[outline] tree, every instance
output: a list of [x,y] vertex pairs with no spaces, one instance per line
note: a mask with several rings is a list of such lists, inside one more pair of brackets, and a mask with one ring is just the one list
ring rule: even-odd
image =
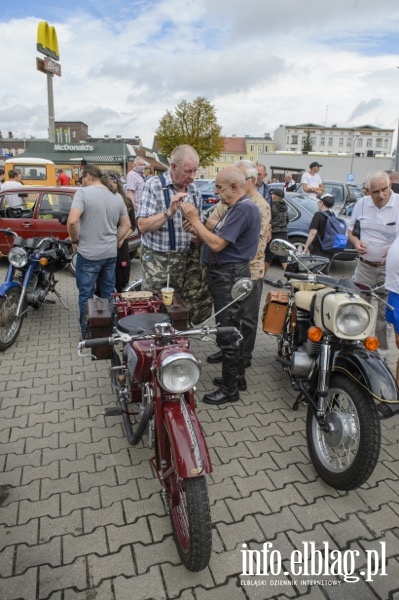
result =
[[184,100],[179,103],[173,115],[169,110],[161,119],[160,123],[155,133],[158,146],[168,157],[175,147],[182,144],[188,144],[194,147],[200,157],[200,165],[204,167],[212,164],[220,155],[223,148],[223,139],[221,135],[221,126],[218,126],[215,108],[205,98],[199,97],[191,103]]
[[313,149],[313,144],[310,132],[308,131],[305,138],[303,142],[302,148],[302,152],[305,153],[311,152]]

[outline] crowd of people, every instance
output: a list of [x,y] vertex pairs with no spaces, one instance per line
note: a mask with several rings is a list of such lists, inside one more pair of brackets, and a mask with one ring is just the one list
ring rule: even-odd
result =
[[[204,402],[216,405],[239,400],[239,391],[248,389],[244,370],[250,367],[256,338],[263,282],[274,257],[270,249],[271,240],[278,238],[287,239],[288,215],[284,192],[296,190],[296,184],[290,172],[285,174],[283,186],[277,188],[266,181],[267,170],[264,165],[242,160],[217,172],[215,188],[220,200],[205,222],[202,213],[202,199],[198,188],[194,183],[199,163],[198,152],[188,144],[175,147],[170,157],[170,168],[162,175],[145,178],[146,161],[138,156],[127,176],[126,191],[118,172],[104,172],[94,165],[82,165],[80,176],[81,186],[75,193],[67,224],[73,250],[77,251],[76,282],[79,293],[79,319],[82,338],[86,335],[85,315],[87,302],[95,292],[103,298],[110,298],[115,289],[120,292],[129,281],[130,263],[127,238],[137,226],[141,234],[141,260],[143,289],[160,291],[167,284],[182,296],[184,291],[188,253],[193,244],[202,244],[202,260],[206,268],[209,286],[215,312],[230,303],[232,285],[242,277],[250,277],[253,285],[250,295],[244,300],[225,309],[218,318],[221,325],[233,325],[242,331],[243,341],[239,347],[231,336],[219,335],[217,339],[218,351],[208,357],[208,362],[222,364],[222,375],[213,379],[217,389],[204,395]],[[366,195],[355,204],[348,226],[348,238],[359,255],[353,277],[354,281],[376,287],[382,301],[378,305],[376,331],[382,353],[388,352],[388,324],[393,323],[396,343],[399,349],[399,187],[398,173],[375,172],[370,174],[364,184]],[[303,192],[317,200],[319,209],[313,216],[304,252],[325,256],[321,243],[328,215],[333,215],[334,197],[325,192],[319,171],[322,166],[314,160],[302,177]],[[4,182],[4,170],[0,170],[1,189],[13,189],[22,185],[17,172],[10,171]],[[67,185],[61,169],[58,174],[60,184]],[[280,259],[282,269],[286,267],[284,259]],[[399,359],[396,376],[399,384]]]

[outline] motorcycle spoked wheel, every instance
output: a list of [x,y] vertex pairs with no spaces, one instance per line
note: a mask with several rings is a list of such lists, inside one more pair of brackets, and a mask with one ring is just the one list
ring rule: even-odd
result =
[[316,471],[327,484],[336,489],[346,491],[358,488],[368,480],[376,465],[379,457],[381,436],[380,423],[377,410],[373,398],[346,376],[339,374],[335,374],[331,377],[328,395],[325,401],[326,413],[325,421],[334,426],[334,431],[325,433],[320,428],[318,422],[309,407],[307,415],[307,439],[309,455]]
[[[209,562],[212,548],[212,538],[209,500],[205,476],[184,479],[180,478],[175,468],[165,481],[165,489],[168,500],[174,538],[182,564],[191,572],[197,572],[206,568]],[[165,451],[166,463],[165,472],[174,463],[169,439],[167,439]]]
[[17,319],[16,320],[15,315],[21,293],[21,288],[11,288],[6,294],[6,295],[0,298],[0,351],[4,351],[14,343],[18,336],[22,325],[24,308],[22,312],[22,316]]

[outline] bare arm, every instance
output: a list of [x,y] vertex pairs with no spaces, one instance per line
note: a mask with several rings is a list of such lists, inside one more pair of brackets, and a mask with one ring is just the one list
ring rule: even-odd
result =
[[200,240],[204,242],[212,251],[219,252],[226,248],[229,242],[210,231],[206,226],[201,223],[197,209],[193,205],[186,203],[182,207],[185,217],[190,223]]
[[68,218],[67,225],[68,232],[71,242],[73,246],[77,246],[78,239],[79,235],[79,223],[82,212],[79,208],[71,208]]
[[129,232],[131,231],[131,225],[130,220],[128,215],[122,215],[120,218],[117,234],[118,244],[124,240]]
[[351,230],[347,230],[347,235],[350,242],[352,243],[355,248],[359,253],[359,254],[363,254],[367,252],[367,246],[356,236],[354,236]]
[[312,243],[318,232],[318,230],[316,229],[311,229],[309,232],[308,237],[305,244],[304,251],[305,253],[309,253],[309,248]]

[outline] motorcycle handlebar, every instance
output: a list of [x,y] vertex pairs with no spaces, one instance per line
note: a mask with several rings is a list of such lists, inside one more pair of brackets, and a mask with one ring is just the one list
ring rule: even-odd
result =
[[297,273],[289,272],[285,271],[284,276],[288,278],[298,279],[299,280],[312,281],[316,278],[313,274],[309,274]]
[[104,345],[114,345],[115,341],[113,337],[105,337],[107,338],[102,338],[88,339],[84,340],[79,343],[79,349],[86,348],[91,348]]
[[18,237],[18,234],[9,228],[6,229],[0,228],[0,232],[3,233],[7,236],[11,236]]

